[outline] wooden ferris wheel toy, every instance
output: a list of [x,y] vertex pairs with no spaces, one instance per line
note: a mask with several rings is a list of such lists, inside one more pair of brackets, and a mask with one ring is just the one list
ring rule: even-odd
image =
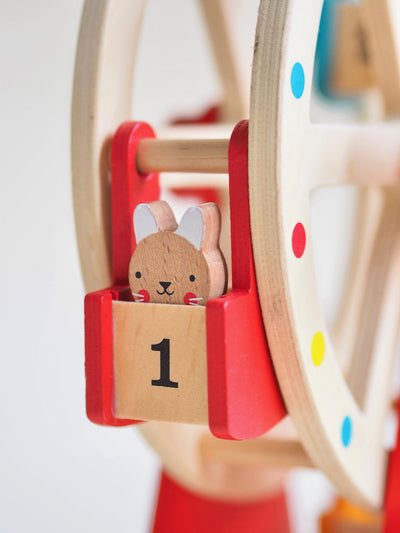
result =
[[[154,532],[202,531],[206,523],[224,531],[265,531],[266,515],[272,531],[289,531],[284,500],[274,500],[286,468],[311,465],[323,471],[343,498],[380,516],[375,525],[356,526],[349,510],[340,526],[338,516],[324,519],[328,531],[397,531],[400,526],[400,445],[390,455],[383,442],[384,427],[393,401],[390,391],[400,327],[400,120],[400,54],[394,42],[389,1],[365,0],[358,4],[338,4],[339,42],[332,85],[360,91],[372,86],[380,97],[381,120],[372,123],[324,125],[312,122],[310,113],[315,55],[323,1],[269,0],[260,1],[254,50],[249,118],[241,96],[240,79],[229,42],[226,17],[228,2],[201,0],[226,94],[218,117],[227,123],[222,139],[213,124],[201,125],[202,138],[157,139],[154,130],[144,122],[129,122],[133,67],[144,0],[87,0],[84,8],[76,64],[72,126],[72,151],[74,202],[82,269],[87,291],[85,310],[87,413],[92,422],[115,426],[145,421],[137,426],[160,456],[168,477],[163,482]],[[356,240],[346,293],[335,332],[327,330],[318,295],[311,239],[310,194],[315,188],[347,184],[357,186],[362,192]],[[217,195],[229,186],[229,207],[221,205],[223,226],[230,209],[230,248],[219,244],[221,217],[218,207],[203,190],[203,205],[190,207],[178,224],[169,206],[160,200],[159,173],[171,172],[196,175],[173,183],[173,188],[201,187],[197,174],[213,174]],[[167,516],[179,511],[161,503],[167,492],[182,502],[180,520],[166,525]],[[369,54],[354,55],[351,66],[342,52],[344,41],[350,49],[360,47]],[[286,413],[295,429],[288,437]],[[197,525],[190,523],[190,513],[197,514]],[[229,174],[229,183],[215,174]]]

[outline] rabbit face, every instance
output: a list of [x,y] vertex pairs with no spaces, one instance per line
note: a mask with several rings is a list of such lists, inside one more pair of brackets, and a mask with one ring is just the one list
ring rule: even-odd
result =
[[207,264],[203,254],[184,238],[169,231],[164,231],[149,236],[139,243],[130,263],[129,274],[129,282],[132,293],[143,296],[134,296],[135,300],[140,300],[158,303],[196,305],[203,305],[209,298],[209,280]]
[[148,204],[138,204],[134,214],[134,227],[137,245],[130,262],[129,271],[129,282],[134,301],[160,303],[195,305],[205,305],[210,298],[218,297],[224,292],[226,285],[226,266],[218,244],[220,229],[220,213],[216,204],[205,204],[187,209],[178,227],[171,209],[166,202],[159,201]]

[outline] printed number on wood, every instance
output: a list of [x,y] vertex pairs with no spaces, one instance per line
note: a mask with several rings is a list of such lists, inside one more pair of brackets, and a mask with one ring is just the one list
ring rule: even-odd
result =
[[187,210],[178,227],[171,209],[166,202],[160,201],[137,206],[134,216],[134,228],[138,245],[131,259],[129,270],[130,286],[135,302],[114,302],[115,412],[117,417],[125,419],[160,420],[189,423],[208,424],[206,335],[205,320],[205,305],[208,299],[218,297],[224,292],[226,284],[226,268],[224,259],[219,248],[220,214],[216,204],[206,204]]
[[151,347],[152,350],[160,352],[160,378],[151,382],[152,386],[156,386],[178,388],[179,385],[178,382],[171,381],[170,376],[170,339],[164,338],[161,342],[157,344],[153,344]]

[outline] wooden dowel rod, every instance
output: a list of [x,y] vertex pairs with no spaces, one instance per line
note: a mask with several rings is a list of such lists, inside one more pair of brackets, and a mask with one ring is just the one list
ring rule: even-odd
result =
[[179,172],[202,173],[228,173],[228,155],[229,139],[185,140],[174,140],[144,139],[139,142],[136,162],[139,173],[146,174],[152,172]]

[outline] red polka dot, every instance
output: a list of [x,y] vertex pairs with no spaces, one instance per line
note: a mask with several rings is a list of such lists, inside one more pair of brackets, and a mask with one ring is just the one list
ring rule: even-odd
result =
[[293,231],[292,238],[292,246],[293,252],[296,258],[301,258],[304,252],[306,244],[306,233],[304,227],[301,223],[297,223]]

